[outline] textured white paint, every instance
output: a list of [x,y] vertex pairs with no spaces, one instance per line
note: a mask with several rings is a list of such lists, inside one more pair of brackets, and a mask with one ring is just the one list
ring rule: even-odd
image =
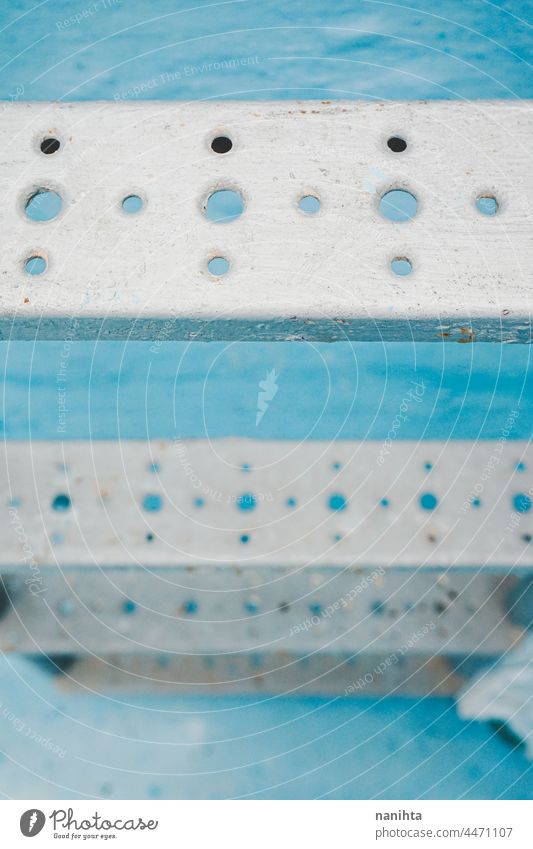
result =
[[[0,468],[0,490],[6,495],[0,518],[0,568],[27,573],[32,558],[40,567],[136,565],[158,567],[210,564],[303,568],[311,566],[529,568],[533,565],[533,509],[517,512],[514,502],[530,507],[533,500],[533,447],[523,441],[383,442],[306,442],[224,439],[211,441],[111,442],[5,442]],[[52,505],[57,495],[70,498],[70,509],[56,510]],[[435,496],[436,509],[422,509],[421,498]],[[254,509],[239,509],[242,499]]]
[[[125,337],[152,339],[396,339],[529,341],[533,262],[530,201],[533,191],[530,150],[533,125],[531,105],[521,102],[328,102],[226,103],[145,102],[139,103],[6,104],[0,117],[3,156],[0,165],[2,246],[0,260],[0,332],[3,338]],[[230,224],[208,222],[202,209],[211,191],[226,187],[243,192],[245,213]],[[418,197],[419,209],[414,221],[397,223],[383,219],[378,210],[380,195],[392,188],[408,188]],[[50,187],[64,196],[63,212],[54,222],[29,222],[23,212],[25,200],[37,187]],[[29,278],[22,268],[26,256],[44,253],[50,266],[42,277]],[[474,206],[477,195],[496,195],[501,207],[494,218],[481,215]],[[227,276],[217,280],[206,269],[213,255],[226,255],[232,265]],[[394,256],[409,256],[415,269],[409,278],[396,277],[388,266]],[[146,199],[143,211],[130,217],[123,213],[120,200],[134,192]],[[317,216],[304,215],[297,206],[300,196],[315,193],[323,204]],[[217,155],[209,149],[212,137],[226,132],[235,143],[229,155]],[[54,134],[63,142],[59,152],[47,157],[38,150],[41,138]],[[405,153],[392,154],[385,141],[399,133],[409,142]]]
[[[0,622],[0,650],[33,654],[93,656],[104,662],[82,663],[72,674],[88,687],[98,673],[107,689],[141,689],[155,677],[155,688],[212,686],[223,691],[287,691],[288,682],[303,692],[340,692],[383,661],[394,667],[392,676],[377,674],[366,692],[451,692],[461,683],[444,660],[431,662],[433,655],[493,657],[515,645],[523,631],[507,615],[517,571],[532,566],[533,511],[516,512],[513,500],[533,495],[533,450],[527,442],[301,442],[224,439],[215,441],[115,442],[6,442],[0,470],[0,488],[6,499],[0,517],[0,565],[6,592]],[[434,509],[424,510],[419,499],[432,494],[438,500]]]
[[234,568],[229,565],[222,567],[168,568],[164,570],[107,569],[41,573],[42,580],[29,585],[26,571],[4,578],[10,604],[0,621],[0,650],[30,653],[107,655],[157,652],[164,654],[163,663],[188,655],[239,653],[268,656],[281,651],[301,656],[310,653],[352,656],[355,652],[369,655],[398,653],[395,663],[406,657],[471,654],[491,657],[508,649],[523,633],[506,615],[507,601],[516,579],[470,571],[397,570],[317,569]]

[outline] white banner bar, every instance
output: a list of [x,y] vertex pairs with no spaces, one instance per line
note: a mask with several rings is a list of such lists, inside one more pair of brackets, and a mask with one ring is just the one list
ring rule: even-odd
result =
[[[8,847],[28,846],[27,837],[37,837],[36,846],[58,846],[67,840],[85,845],[113,841],[111,845],[167,847],[191,846],[204,848],[224,844],[239,849],[270,849],[274,846],[326,847],[336,842],[352,847],[432,847],[530,847],[531,803],[514,801],[335,801],[319,803],[315,801],[93,801],[5,801],[1,803],[2,845]],[[265,804],[277,809],[266,815]]]

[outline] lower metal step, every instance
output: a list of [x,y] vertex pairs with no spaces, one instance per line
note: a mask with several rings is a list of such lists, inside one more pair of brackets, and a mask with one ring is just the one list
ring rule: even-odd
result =
[[104,658],[83,657],[75,658],[58,680],[60,688],[71,692],[86,693],[90,691],[116,693],[141,693],[205,695],[248,694],[279,694],[296,696],[313,695],[356,697],[383,695],[440,696],[453,695],[466,681],[459,662],[458,668],[445,657],[406,657],[395,654],[354,657],[317,655],[305,657],[283,652],[275,652],[265,655],[244,655],[171,658],[152,655],[110,655]]
[[405,655],[464,654],[491,656],[505,651],[521,637],[523,626],[514,624],[509,612],[510,598],[515,605],[517,577],[469,570],[372,570],[329,568],[285,569],[206,566],[152,570],[109,568],[45,573],[36,593],[29,592],[23,576],[4,577],[6,599],[0,625],[0,650],[29,653],[66,654],[90,652],[99,656],[110,652],[133,653],[152,651],[180,657],[199,654],[291,652],[296,654],[389,653],[405,646]]
[[[533,565],[533,450],[527,442],[400,442],[393,436],[383,442],[272,442],[230,439],[214,441],[6,443],[0,470],[0,486],[7,495],[0,521],[3,542],[0,560],[4,591],[0,612],[0,650],[33,655],[73,657],[85,676],[107,668],[111,654],[123,658],[124,672],[109,685],[168,686],[153,670],[169,669],[171,685],[213,686],[246,692],[267,678],[275,693],[293,685],[307,692],[345,692],[354,662],[364,675],[388,660],[393,672],[371,686],[394,692],[397,673],[404,689],[445,692],[452,686],[441,670],[457,658],[487,660],[507,651],[520,640],[528,621],[512,616],[522,597],[518,590]],[[280,655],[295,659],[280,664]],[[437,679],[427,676],[435,667]]]

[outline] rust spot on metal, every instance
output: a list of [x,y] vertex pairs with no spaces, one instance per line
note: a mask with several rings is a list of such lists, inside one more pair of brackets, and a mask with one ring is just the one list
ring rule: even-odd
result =
[[460,329],[460,333],[463,334],[457,341],[462,344],[466,344],[471,343],[475,341],[475,334],[472,328],[462,327]]

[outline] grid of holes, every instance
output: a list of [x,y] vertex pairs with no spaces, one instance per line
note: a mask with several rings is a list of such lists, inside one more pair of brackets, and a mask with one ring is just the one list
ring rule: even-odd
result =
[[[509,526],[513,525],[518,539],[527,546],[533,541],[532,529],[524,530],[520,520],[533,518],[533,487],[520,487],[518,482],[520,475],[526,471],[526,464],[522,461],[517,461],[513,468],[517,481],[509,500],[510,517]],[[265,499],[253,492],[253,487],[244,485],[240,491],[227,498],[228,507],[242,513],[242,528],[236,532],[235,542],[241,547],[253,544],[253,520]],[[432,461],[427,460],[421,465],[426,478],[417,496],[419,510],[430,514],[439,509],[441,497],[431,486]],[[154,487],[147,487],[140,500],[139,507],[149,520],[166,508],[164,495]],[[331,514],[350,514],[350,499],[344,491],[332,489],[324,495],[324,507]],[[74,505],[72,493],[65,490],[56,492],[51,499],[50,508],[56,514],[69,514]],[[485,506],[481,495],[475,490],[468,494],[465,503],[475,513]],[[209,509],[209,497],[196,494],[191,497],[190,505],[194,512]],[[395,507],[394,500],[384,494],[375,504],[377,510],[386,511]],[[284,498],[284,506],[289,514],[300,506],[298,496],[289,494]],[[157,535],[149,524],[144,541],[149,544],[157,543]],[[49,536],[53,545],[60,545],[64,540],[64,535],[56,531]],[[161,467],[159,462],[150,461],[148,471],[154,475],[159,474]],[[19,508],[23,502],[19,497],[9,501],[9,508]],[[332,462],[331,471],[334,476],[343,467],[340,462]],[[240,470],[246,475],[252,471],[251,463],[243,463]],[[335,544],[342,541],[343,535],[334,533],[331,542]],[[439,542],[431,531],[427,536],[427,541],[433,544]]]
[[[324,623],[330,624],[331,606],[328,600],[322,600],[315,590],[308,602],[280,600],[276,608],[272,608],[270,598],[266,606],[262,594],[256,591],[247,594],[240,591],[235,591],[238,608],[232,612],[226,599],[223,618],[227,622],[232,615],[238,618],[266,615],[270,616],[275,612],[286,616],[295,608],[302,618],[300,623],[292,629],[294,633],[304,633],[310,629]],[[453,606],[459,596],[459,592],[452,588],[439,587],[437,582],[432,591],[427,592],[423,601],[416,600],[398,604],[398,590],[390,598],[385,597],[369,601],[365,606],[369,614],[382,622],[381,627],[375,627],[373,631],[376,637],[391,627],[385,621],[401,619],[405,616],[421,615],[430,612],[441,622],[452,612]],[[179,607],[173,609],[173,616],[180,618],[213,616],[213,611],[208,599],[204,605],[191,593],[187,594],[182,592]],[[144,612],[144,604],[140,604],[131,598],[125,598],[119,604],[120,613],[129,616]],[[57,610],[61,617],[69,617],[76,613],[76,601],[64,597],[57,605]],[[360,607],[347,604],[339,609],[356,612],[358,621],[361,614]],[[473,616],[476,612],[474,604],[466,605],[468,615]],[[342,622],[337,622],[336,632],[342,633]]]
[[[244,201],[239,192],[229,188],[216,190],[209,197],[205,205],[206,217],[217,223],[227,223],[239,217],[244,210]],[[406,189],[394,188],[384,193],[380,199],[379,208],[383,217],[395,222],[404,222],[412,219],[417,213],[417,198]],[[32,193],[25,203],[25,211],[28,217],[35,221],[51,221],[59,215],[63,201],[59,194],[46,187],[40,187]],[[48,262],[44,252],[34,252],[24,260],[24,269],[29,276],[40,276],[47,270]],[[231,264],[227,256],[217,254],[210,257],[207,262],[207,270],[214,279],[219,279],[228,274]],[[390,270],[397,277],[408,277],[413,271],[413,264],[409,257],[400,254],[390,259]],[[494,216],[499,210],[498,200],[492,195],[483,192],[476,199],[475,205],[480,214]],[[312,216],[320,212],[321,202],[317,195],[306,193],[299,198],[298,208],[305,215]],[[232,139],[226,135],[216,135],[209,144],[213,153],[219,156],[227,155],[235,148]],[[139,213],[145,204],[138,194],[128,194],[122,199],[121,208],[127,215]],[[47,136],[40,141],[40,151],[47,156],[55,155],[61,151],[61,139]],[[408,143],[402,136],[394,135],[389,137],[386,143],[388,150],[395,155],[407,151]]]
[[[421,613],[430,610],[441,622],[452,609],[460,593],[452,587],[440,587],[438,581],[434,587],[437,597],[432,593],[421,602],[407,603],[404,608],[398,606],[396,599],[380,598],[370,600],[367,608],[375,622],[401,618],[406,614]],[[277,613],[283,616],[296,609],[303,615],[301,629],[313,627],[328,618],[328,602],[323,600],[318,592],[309,594],[302,610],[302,601],[295,606],[292,600],[281,598],[277,604]],[[260,593],[251,590],[238,595],[241,615],[251,617],[274,612],[270,602],[267,610]],[[418,497],[418,507],[422,512],[438,510],[440,498],[429,486],[433,463],[427,460],[421,464],[428,484],[421,488]],[[533,501],[533,486],[525,491],[517,485],[510,498],[511,516],[522,516],[532,513]],[[243,486],[241,491],[231,499],[231,508],[240,511],[244,517],[259,508],[261,500],[249,487]],[[178,615],[184,618],[201,618],[209,613],[202,601],[192,593],[184,592],[181,597]],[[147,487],[138,504],[144,513],[153,514],[165,509],[165,498],[154,488]],[[56,492],[50,500],[50,509],[56,514],[68,516],[74,506],[72,494],[67,490]],[[332,513],[350,511],[349,499],[343,492],[332,490],[324,495],[324,507]],[[76,600],[63,597],[56,606],[60,617],[70,617],[76,613]],[[126,596],[119,602],[122,615],[129,616],[142,612],[138,602]],[[191,498],[191,505],[196,511],[208,507],[209,499],[196,495]],[[483,500],[474,491],[469,498],[469,504],[475,511],[483,507]],[[515,527],[518,537],[527,545],[533,541],[533,535],[518,528],[518,521]],[[520,460],[514,463],[512,470],[518,477],[528,470],[526,463]],[[64,534],[55,530],[50,535],[50,541],[55,547],[64,542]],[[147,465],[147,472],[156,475],[162,470],[160,462],[152,460]],[[248,545],[253,539],[250,530],[244,530],[238,534],[240,543]],[[290,494],[284,502],[289,512],[298,507],[298,499]],[[375,506],[380,509],[394,508],[392,500],[385,496]],[[156,534],[151,530],[145,534],[146,545],[156,541]],[[254,469],[250,463],[242,462],[240,469],[246,475]],[[12,498],[9,506],[15,508],[23,506],[21,498]],[[477,607],[469,602],[465,607],[468,615],[475,615]],[[343,467],[341,462],[331,462],[331,472],[336,473]],[[69,467],[60,463],[62,471],[67,472]]]
[[[353,582],[331,577],[323,586],[323,576],[311,569],[306,581],[302,575],[296,585],[291,581],[283,592],[273,590],[268,573],[260,573],[255,577],[259,584],[246,586],[232,580],[224,582],[224,602],[220,605],[220,594],[210,577],[206,585],[204,569],[198,570],[198,584],[191,576],[196,570],[190,566],[188,573],[192,586],[183,586],[181,572],[177,573],[177,580],[171,580],[155,616],[166,613],[174,619],[196,618],[207,623],[220,621],[237,623],[249,618],[260,617],[268,630],[272,613],[280,614],[290,627],[290,636],[304,636],[317,626],[326,626],[330,636],[348,634],[346,618],[354,619],[364,628],[366,640],[383,636],[398,637],[402,632],[390,629],[426,617],[429,612],[438,622],[437,637],[448,636],[449,632],[443,628],[450,616],[469,619],[462,626],[462,638],[477,629],[476,614],[483,610],[483,600],[491,587],[482,576],[466,573],[466,577],[438,576],[432,579],[429,575],[418,577],[415,592],[409,576],[398,582],[390,574],[384,583],[372,588],[371,580],[373,573],[368,573],[369,585],[365,589],[365,598],[354,592]],[[49,605],[63,618],[73,618],[91,605],[91,599],[97,597],[100,616],[115,622],[116,611],[127,617],[137,614],[143,618],[143,627],[150,629],[152,640],[155,608],[154,588],[141,579],[136,581],[132,592],[131,581],[120,583],[111,588],[102,576],[102,580],[82,580],[83,595],[79,596],[75,580],[72,593],[68,593],[63,580],[50,579],[48,590]],[[9,577],[10,592],[28,595],[26,586],[16,578]],[[331,615],[338,612],[344,612],[344,621]],[[41,616],[38,627],[46,626]],[[342,597],[347,604],[337,603]],[[295,622],[288,614],[297,617]]]

